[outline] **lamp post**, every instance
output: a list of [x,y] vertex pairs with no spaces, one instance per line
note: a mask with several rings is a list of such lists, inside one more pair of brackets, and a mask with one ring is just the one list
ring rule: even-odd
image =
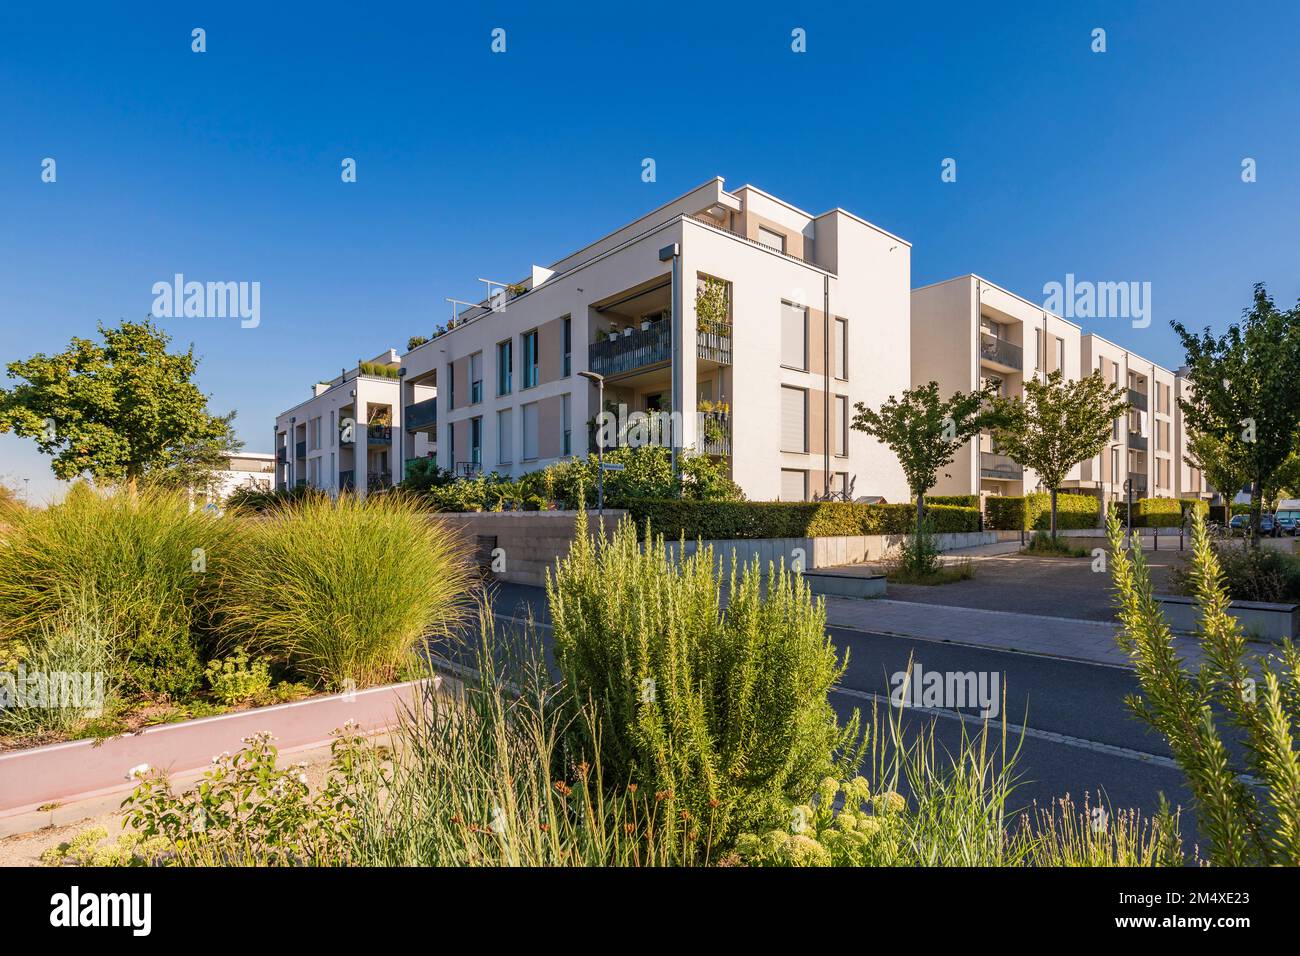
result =
[[600,436],[600,417],[604,411],[603,392],[605,379],[603,375],[590,371],[580,371],[578,374],[592,382],[598,387],[598,413],[596,417],[597,428],[598,486],[598,515],[603,519],[603,442]]

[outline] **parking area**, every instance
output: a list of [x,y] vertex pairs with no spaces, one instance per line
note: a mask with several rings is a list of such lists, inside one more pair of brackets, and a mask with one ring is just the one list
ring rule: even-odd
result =
[[[972,579],[936,586],[888,584],[888,598],[899,601],[1102,621],[1114,620],[1110,574],[1094,572],[1092,558],[1060,558],[1004,554],[973,557],[976,574]],[[1188,558],[1188,552],[1163,551],[1145,553],[1157,593],[1170,593],[1169,572]]]

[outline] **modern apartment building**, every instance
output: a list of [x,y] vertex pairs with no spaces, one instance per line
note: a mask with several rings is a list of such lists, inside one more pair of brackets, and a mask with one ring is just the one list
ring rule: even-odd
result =
[[[333,493],[352,490],[363,496],[369,489],[390,487],[402,478],[400,446],[393,437],[400,434],[401,356],[392,348],[367,362],[361,361],[333,378],[312,385],[312,397],[276,416],[275,434],[276,487],[283,490],[306,484]],[[424,397],[423,390],[415,390],[416,396]],[[417,451],[428,452],[421,442]]]
[[[1095,493],[1112,502],[1126,497],[1126,481],[1131,478],[1133,497],[1209,497],[1202,477],[1183,463],[1186,439],[1177,398],[1185,396],[1188,383],[1174,373],[1055,314],[980,277],[969,274],[912,291],[912,382],[938,381],[942,393],[971,390],[990,381],[997,383],[1000,395],[1022,396],[1025,377],[1061,370],[1067,379],[1075,379],[1099,369],[1106,381],[1125,386],[1131,404],[1128,414],[1114,424],[1112,443],[1100,455],[1073,468],[1063,488]],[[1039,478],[1001,454],[987,434],[960,452],[934,494],[1020,495],[1038,488]]]
[[[438,463],[461,474],[495,471],[514,476],[593,449],[598,390],[580,371],[603,375],[605,408],[625,419],[670,412],[658,441],[716,457],[752,499],[807,500],[836,490],[906,501],[907,484],[893,455],[850,426],[853,402],[877,404],[908,387],[910,244],[839,208],[815,216],[749,185],[729,192],[718,177],[547,267],[533,266],[527,278],[495,286],[486,301],[458,313],[451,328],[400,357],[402,459],[436,451]],[[712,285],[722,311],[697,309],[697,297]]]
[[[1080,327],[1023,298],[976,275],[965,275],[913,290],[911,320],[912,336],[911,383],[938,382],[944,396],[959,390],[968,393],[989,383],[996,383],[1000,396],[1022,396],[1025,376],[1061,370],[1068,379],[1078,378],[1081,338]],[[933,491],[936,495],[962,494],[1021,495],[1038,487],[1038,477],[1001,453],[987,432],[960,451]],[[1076,467],[1067,480],[1077,483],[1080,472]]]

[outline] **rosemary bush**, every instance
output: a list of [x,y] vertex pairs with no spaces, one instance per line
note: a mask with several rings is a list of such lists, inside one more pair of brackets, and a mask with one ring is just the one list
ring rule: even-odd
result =
[[589,535],[585,512],[579,514],[575,544],[547,582],[557,662],[568,689],[570,714],[590,704],[600,720],[595,728],[571,721],[573,744],[586,754],[600,754],[606,780],[617,787],[629,783],[666,795],[671,813],[702,822],[725,844],[742,829],[764,829],[785,822],[787,802],[805,802],[825,775],[851,776],[863,754],[857,715],[841,728],[827,698],[844,669],[826,633],[824,608],[798,574],[774,565],[761,589],[757,568],[740,575],[733,563],[728,581],[729,601],[724,611],[720,601],[721,578],[711,549],[705,548],[675,564],[666,557],[663,538],[649,535],[643,548],[630,521],[620,522],[611,539]]
[[[1197,637],[1203,656],[1199,667],[1188,668],[1174,649],[1172,634],[1154,597],[1143,553],[1125,548],[1119,521],[1113,514],[1108,522],[1112,575],[1121,627],[1118,639],[1136,666],[1141,692],[1128,700],[1133,711],[1166,738],[1193,795],[1199,827],[1209,844],[1209,858],[1218,865],[1300,865],[1300,757],[1296,751],[1297,720],[1300,716],[1300,657],[1291,641],[1284,642],[1277,654],[1248,658],[1246,641],[1240,626],[1228,613],[1229,598],[1218,559],[1208,537],[1203,517],[1196,511],[1192,519],[1193,553],[1190,576],[1200,613]],[[1222,723],[1234,729],[1234,750],[1225,743]]]

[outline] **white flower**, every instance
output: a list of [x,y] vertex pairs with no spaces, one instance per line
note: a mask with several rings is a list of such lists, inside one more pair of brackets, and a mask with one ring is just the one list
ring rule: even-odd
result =
[[129,769],[125,778],[129,780],[144,776],[151,769],[148,763],[143,763]]

